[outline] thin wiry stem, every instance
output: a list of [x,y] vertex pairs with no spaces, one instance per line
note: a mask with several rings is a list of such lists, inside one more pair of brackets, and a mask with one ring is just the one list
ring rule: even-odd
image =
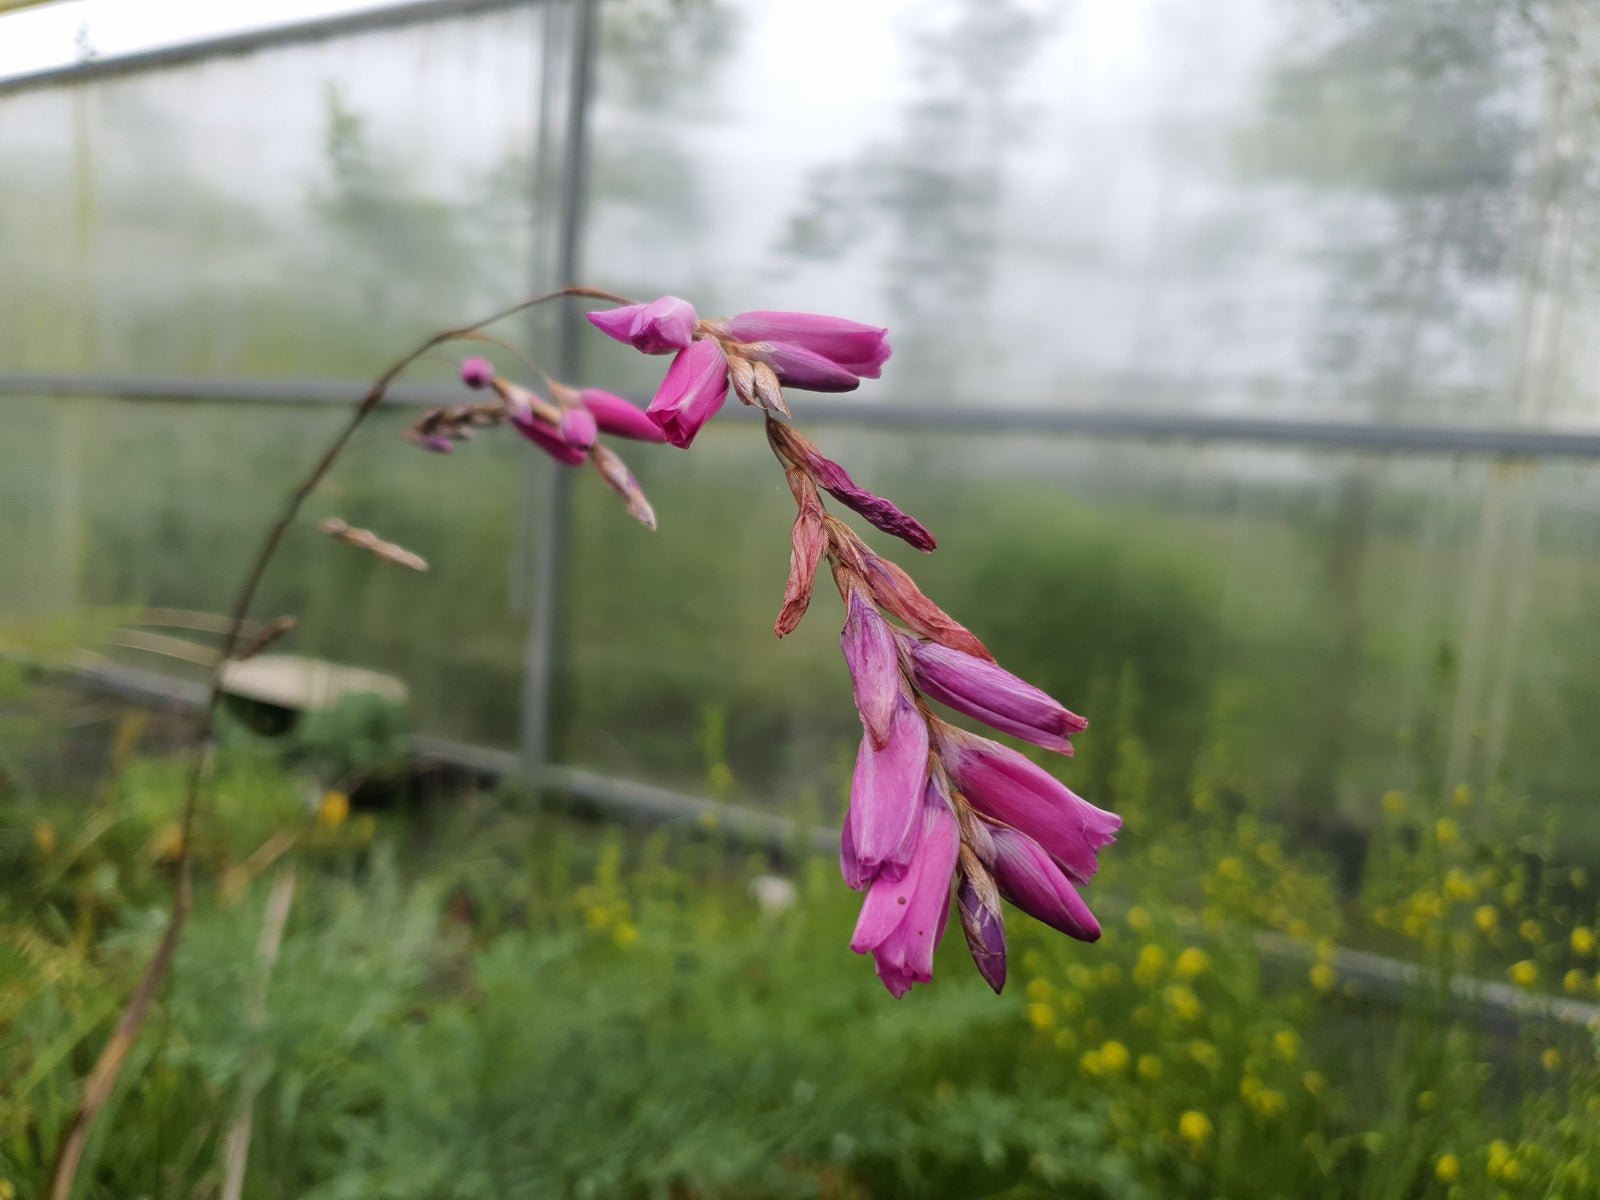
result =
[[92,1068],[58,1151],[48,1193],[50,1200],[70,1200],[78,1167],[96,1119],[114,1089],[155,998],[169,974],[193,901],[192,831],[204,780],[210,740],[221,695],[224,668],[238,647],[261,580],[303,504],[336,463],[365,419],[380,405],[390,385],[415,362],[440,345],[474,335],[480,329],[544,303],[561,298],[579,297],[621,304],[633,303],[625,298],[592,288],[568,286],[510,306],[471,324],[432,335],[392,363],[372,383],[345,424],[289,495],[283,511],[264,537],[235,600],[216,668],[212,672],[206,704],[197,722],[195,746],[188,772],[181,814],[177,880],[167,923],[154,953],[122,1011],[114,1032]]

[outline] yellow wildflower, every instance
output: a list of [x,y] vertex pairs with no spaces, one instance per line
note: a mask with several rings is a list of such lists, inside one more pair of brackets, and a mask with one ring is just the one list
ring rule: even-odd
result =
[[1403,792],[1392,789],[1382,794],[1381,805],[1385,813],[1395,816],[1403,814],[1406,807],[1406,798]]
[[1586,989],[1588,981],[1585,971],[1574,968],[1568,970],[1563,977],[1563,989],[1570,994],[1578,994]]
[[1210,966],[1209,956],[1205,950],[1197,947],[1186,947],[1178,956],[1174,964],[1173,973],[1176,978],[1183,981],[1191,980],[1206,972]]
[[1330,992],[1336,984],[1337,976],[1332,966],[1324,962],[1318,962],[1310,968],[1309,979],[1312,985],[1318,992],[1325,993]]
[[1088,1050],[1080,1057],[1080,1068],[1084,1074],[1096,1079],[1104,1073],[1104,1066],[1100,1052],[1096,1050]]
[[1262,1087],[1257,1089],[1247,1101],[1254,1110],[1261,1116],[1269,1119],[1282,1114],[1288,1105],[1282,1093],[1274,1089]]
[[1147,944],[1141,948],[1137,962],[1132,971],[1133,980],[1142,987],[1150,987],[1158,981],[1168,961],[1167,951],[1161,946],[1156,944]]
[[1531,943],[1538,943],[1542,937],[1542,927],[1539,922],[1532,919],[1525,919],[1519,926],[1519,934],[1525,940]]
[[1077,1040],[1074,1034],[1069,1029],[1061,1029],[1056,1032],[1053,1039],[1054,1044],[1058,1050],[1064,1053],[1069,1053],[1076,1048]]
[[1458,867],[1452,867],[1447,873],[1443,887],[1444,895],[1453,902],[1466,903],[1475,900],[1477,896],[1477,887],[1470,875]]
[[1301,1043],[1297,1034],[1291,1030],[1279,1030],[1273,1034],[1272,1042],[1274,1050],[1283,1061],[1291,1063],[1297,1060],[1300,1052]]
[[1531,960],[1522,960],[1512,965],[1508,972],[1509,977],[1514,984],[1523,987],[1531,987],[1538,979],[1538,966]]
[[1143,934],[1149,930],[1152,923],[1151,918],[1147,910],[1141,906],[1135,906],[1128,911],[1126,918],[1128,926],[1135,932]]
[[1028,983],[1025,992],[1027,999],[1038,1002],[1047,1002],[1053,997],[1055,990],[1050,982],[1042,978],[1035,978]]
[[1187,1048],[1188,1055],[1197,1064],[1208,1069],[1214,1069],[1219,1065],[1220,1057],[1215,1045],[1200,1039],[1194,1039],[1189,1042]]
[[1143,1054],[1137,1061],[1136,1070],[1139,1077],[1147,1081],[1154,1081],[1160,1078],[1162,1074],[1162,1065],[1159,1058],[1151,1054]]
[[1435,1176],[1438,1181],[1445,1184],[1453,1184],[1459,1180],[1461,1171],[1460,1159],[1454,1153],[1447,1153],[1440,1156],[1435,1162],[1434,1171]]
[[1034,1028],[1041,1032],[1046,1032],[1054,1028],[1056,1024],[1056,1014],[1054,1009],[1048,1004],[1038,1002],[1028,1003],[1026,1010],[1027,1019]]
[[1541,1054],[1540,1061],[1545,1070],[1553,1072],[1561,1067],[1561,1054],[1556,1048],[1547,1048]]
[[1305,1073],[1302,1078],[1302,1082],[1307,1092],[1314,1096],[1321,1096],[1327,1087],[1327,1080],[1320,1072],[1313,1070]]
[[1287,925],[1287,932],[1291,937],[1302,940],[1308,938],[1312,932],[1311,927],[1305,920],[1296,917]]
[[1464,808],[1470,806],[1472,799],[1472,793],[1470,788],[1465,782],[1456,786],[1452,794],[1452,801],[1458,807]]
[[1198,1019],[1203,1010],[1203,1006],[1191,988],[1181,984],[1167,986],[1162,995],[1168,1008],[1180,1022],[1188,1023]]
[[1126,1046],[1116,1040],[1112,1040],[1107,1042],[1100,1048],[1099,1053],[1102,1066],[1107,1073],[1117,1073],[1127,1068],[1131,1060],[1130,1054]]
[[1588,927],[1580,926],[1573,929],[1570,936],[1570,944],[1573,952],[1580,956],[1588,956],[1594,951],[1596,944],[1595,934]]
[[1205,1146],[1209,1141],[1213,1132],[1212,1122],[1202,1113],[1192,1109],[1184,1112],[1180,1117],[1178,1123],[1178,1133],[1191,1147],[1198,1148]]
[[1492,905],[1481,905],[1474,911],[1474,922],[1480,931],[1488,933],[1494,930],[1498,923],[1498,912]]
[[1447,817],[1438,819],[1435,823],[1435,833],[1436,841],[1442,846],[1454,844],[1459,838],[1459,827],[1456,821]]
[[1098,974],[1101,983],[1106,986],[1116,986],[1122,982],[1123,974],[1121,967],[1114,963],[1107,963],[1101,967]]
[[1243,866],[1238,858],[1230,856],[1224,858],[1217,863],[1216,871],[1219,877],[1229,881],[1236,882],[1243,878],[1244,873]]
[[635,945],[639,939],[639,932],[636,926],[625,920],[617,925],[613,933],[613,940],[618,947],[625,949]]
[[337,828],[347,819],[350,809],[349,796],[342,791],[330,790],[324,794],[318,806],[317,817],[318,823],[329,828]]
[[1437,1093],[1431,1090],[1426,1090],[1418,1094],[1416,1101],[1418,1110],[1425,1113],[1433,1111],[1437,1104]]

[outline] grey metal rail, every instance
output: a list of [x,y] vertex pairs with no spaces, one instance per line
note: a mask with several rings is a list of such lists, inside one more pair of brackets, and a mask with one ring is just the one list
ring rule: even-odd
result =
[[402,3],[120,55],[99,58],[0,79],[0,96],[16,92],[95,81],[224,56],[245,54],[264,49],[396,27],[426,21],[530,4],[541,0],[412,0]]
[[[1600,459],[1600,431],[1519,428],[1514,426],[1446,427],[1419,425],[1067,407],[1049,409],[922,405],[831,397],[809,397],[803,412],[809,420],[870,430],[1001,435],[1037,435],[1107,439],[1231,443],[1328,450],[1352,450],[1388,454],[1425,454],[1500,458]],[[249,380],[0,373],[0,396],[93,397],[127,400],[282,405],[347,405],[360,396],[365,381]],[[461,388],[441,385],[396,384],[389,392],[388,405],[418,407],[462,402]],[[732,411],[748,420],[756,414],[736,407]]]

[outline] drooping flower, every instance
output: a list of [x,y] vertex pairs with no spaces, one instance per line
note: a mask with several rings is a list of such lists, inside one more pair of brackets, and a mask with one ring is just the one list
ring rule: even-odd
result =
[[886,329],[826,315],[758,310],[739,314],[726,321],[728,333],[741,342],[787,344],[816,355],[859,377],[879,378],[883,365],[891,355]]
[[588,312],[587,319],[601,332],[646,354],[664,354],[687,349],[694,337],[697,326],[696,311],[688,302],[674,296],[664,296],[646,304],[627,305],[612,309]]
[[[665,296],[646,304],[634,304],[587,313],[589,321],[608,336],[650,354],[678,352],[674,365],[648,411],[674,444],[687,448],[703,423],[718,410],[730,385],[741,402],[788,416],[789,410],[781,389],[785,385],[813,391],[838,392],[854,390],[862,378],[877,378],[891,353],[884,328],[817,314],[763,311],[742,313],[727,319],[698,319],[692,306],[678,297]],[[714,343],[719,354],[703,353],[685,363],[683,356],[703,343]],[[700,403],[685,405],[690,394]],[[707,398],[717,387],[715,403]]]
[[598,435],[598,425],[594,414],[581,405],[574,405],[562,409],[559,431],[563,440],[570,445],[586,450],[594,446]]
[[841,466],[822,455],[816,446],[790,426],[769,419],[767,425],[768,438],[774,449],[785,462],[800,468],[812,477],[821,488],[881,530],[900,538],[921,551],[930,551],[936,547],[935,539],[927,529],[891,502],[859,487]]
[[928,772],[929,737],[925,720],[908,697],[900,693],[884,745],[876,746],[870,733],[863,733],[853,778],[847,824],[851,850],[846,857],[855,867],[846,871],[846,882],[856,888],[881,876],[892,880],[901,878],[909,866],[916,846],[917,820]]
[[1087,729],[1087,721],[1068,710],[1048,695],[991,662],[933,642],[901,635],[898,642],[906,652],[917,687],[928,696],[988,725],[1048,749],[1071,755],[1073,751],[1069,735]]
[[1040,844],[1014,828],[998,827],[991,831],[994,848],[993,877],[1000,892],[1009,902],[1035,918],[1072,937],[1091,942],[1099,938],[1101,930],[1098,922],[1071,882]]
[[901,698],[901,679],[894,633],[861,588],[851,588],[846,603],[846,618],[841,635],[841,648],[852,679],[855,703],[865,729],[874,747],[882,748],[888,740],[892,722]]
[[993,891],[993,885],[985,889],[971,876],[964,872],[957,893],[957,906],[970,952],[980,974],[997,994],[1003,990],[1007,974],[1007,953],[1004,927],[997,896],[984,896],[984,890]]
[[902,997],[914,983],[931,981],[934,951],[944,932],[948,918],[953,877],[960,848],[956,817],[937,780],[929,780],[921,798],[915,851],[903,875],[897,879],[881,873],[869,886],[851,942],[852,951],[872,954],[879,977],[893,996]]
[[668,441],[681,448],[688,448],[703,425],[725,404],[728,387],[727,357],[722,347],[716,340],[701,339],[678,353],[646,411],[646,415],[660,428]]
[[1122,819],[1085,801],[1037,765],[1011,749],[940,722],[937,730],[941,759],[957,789],[983,815],[1029,836],[1048,853],[1068,876],[1080,884],[1088,882],[1096,872],[1098,850],[1114,841]]
[[640,408],[623,398],[596,388],[582,388],[577,393],[579,401],[593,416],[600,431],[633,440],[661,443],[666,441],[665,434]]

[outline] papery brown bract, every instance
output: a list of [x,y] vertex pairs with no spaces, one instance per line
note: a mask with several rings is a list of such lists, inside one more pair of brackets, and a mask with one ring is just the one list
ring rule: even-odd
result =
[[815,486],[804,472],[789,467],[786,477],[797,504],[797,515],[792,529],[790,566],[781,609],[775,624],[775,633],[781,638],[792,632],[798,625],[809,607],[816,573],[828,542],[823,510]]

